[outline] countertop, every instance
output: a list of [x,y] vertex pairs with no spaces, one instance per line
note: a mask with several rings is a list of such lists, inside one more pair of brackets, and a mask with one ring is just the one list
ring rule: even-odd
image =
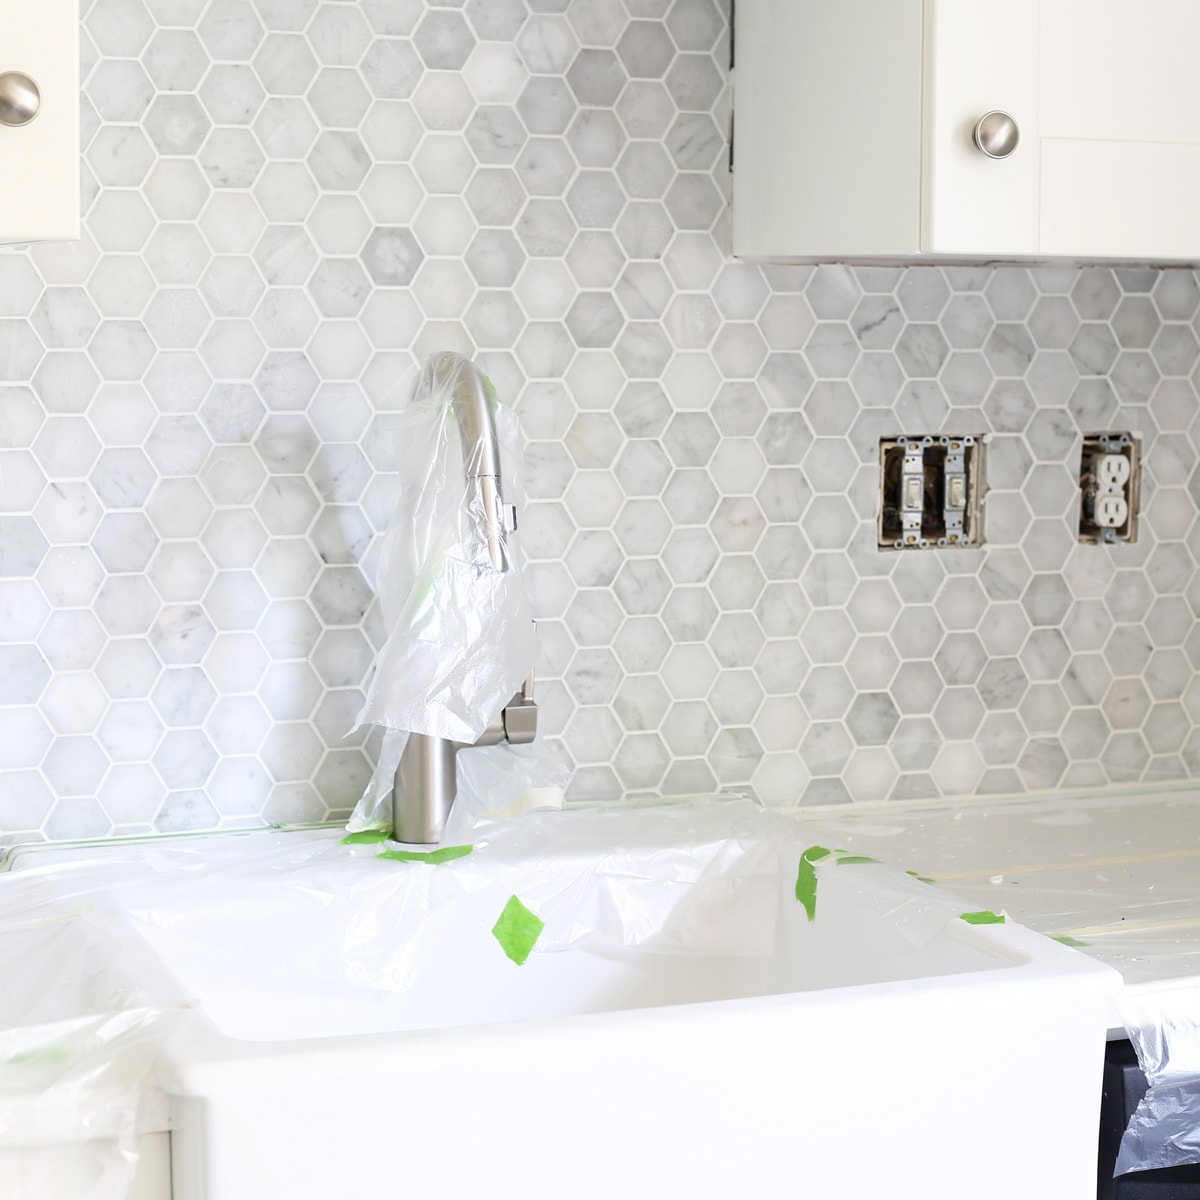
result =
[[814,809],[811,817],[843,834],[845,847],[930,876],[938,884],[1037,931],[1076,943],[1084,952],[1118,969],[1132,991],[1200,978],[1200,787],[1085,795],[1049,794],[1018,799],[914,803]]

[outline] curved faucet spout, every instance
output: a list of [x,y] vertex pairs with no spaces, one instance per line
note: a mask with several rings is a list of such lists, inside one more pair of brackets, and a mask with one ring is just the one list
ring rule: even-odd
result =
[[[457,354],[446,353],[432,358],[423,381],[435,395],[449,394],[449,406],[460,433],[465,480],[464,517],[472,532],[466,551],[477,571],[508,572],[511,568],[506,536],[516,530],[516,509],[503,503],[499,439],[496,420],[496,404],[489,385],[476,366]],[[426,844],[439,841],[457,792],[456,755],[468,745],[435,736],[411,733],[394,777],[392,799],[394,837],[404,843]],[[501,709],[474,745],[521,744],[533,741],[537,729],[531,679]]]
[[515,510],[503,503],[499,442],[493,401],[486,381],[476,366],[458,355],[446,354],[434,362],[435,373],[448,375],[451,408],[460,433],[466,488],[465,502],[467,515],[476,532],[478,552],[474,559],[475,565],[499,571],[509,571],[510,563],[506,543],[507,533],[515,528]]

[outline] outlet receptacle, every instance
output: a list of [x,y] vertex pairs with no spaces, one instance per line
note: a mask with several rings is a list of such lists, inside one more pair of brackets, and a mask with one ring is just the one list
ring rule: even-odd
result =
[[1128,517],[1128,505],[1122,494],[1116,494],[1102,493],[1096,497],[1095,506],[1095,516],[1096,524],[1102,528],[1117,529],[1125,523]]
[[1094,470],[1097,484],[1101,491],[1122,492],[1131,477],[1131,465],[1129,459],[1120,453],[1114,454],[1099,455],[1094,462]]
[[1133,434],[1126,432],[1107,432],[1085,435],[1080,467],[1080,501],[1079,534],[1081,542],[1110,544],[1135,541],[1140,487],[1138,440]]

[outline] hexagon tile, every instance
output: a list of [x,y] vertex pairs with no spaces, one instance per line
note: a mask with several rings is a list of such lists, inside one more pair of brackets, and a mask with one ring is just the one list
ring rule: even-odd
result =
[[[0,843],[324,819],[347,812],[368,776],[375,737],[351,731],[381,632],[370,580],[396,492],[385,426],[425,353],[448,347],[476,356],[521,415],[528,442],[523,540],[541,633],[540,692],[545,732],[574,769],[573,796],[749,788],[773,803],[851,801],[1175,780],[1200,774],[1199,286],[1189,270],[759,267],[727,258],[728,0],[179,0],[88,0],[82,36],[83,239],[0,252]],[[880,554],[874,536],[879,437],[937,430],[988,435],[987,546],[955,553]],[[1112,428],[1141,436],[1143,517],[1136,545],[1077,546],[1070,524],[1081,435]]]

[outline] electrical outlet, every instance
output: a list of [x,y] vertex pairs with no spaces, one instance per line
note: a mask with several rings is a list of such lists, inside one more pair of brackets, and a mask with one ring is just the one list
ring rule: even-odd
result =
[[964,548],[982,545],[983,436],[929,435],[903,435],[880,440],[880,500],[876,542],[880,549]]
[[1080,540],[1087,543],[1104,543],[1131,542],[1136,540],[1136,523],[1140,484],[1137,440],[1130,432],[1087,434],[1084,439],[1080,470]]
[[1108,528],[1117,529],[1125,523],[1128,517],[1128,505],[1122,494],[1114,494],[1102,493],[1096,497],[1095,506],[1095,516],[1096,524],[1102,528]]
[[1108,453],[1096,457],[1093,461],[1097,484],[1102,492],[1122,492],[1130,478],[1131,472],[1130,460],[1120,453]]

